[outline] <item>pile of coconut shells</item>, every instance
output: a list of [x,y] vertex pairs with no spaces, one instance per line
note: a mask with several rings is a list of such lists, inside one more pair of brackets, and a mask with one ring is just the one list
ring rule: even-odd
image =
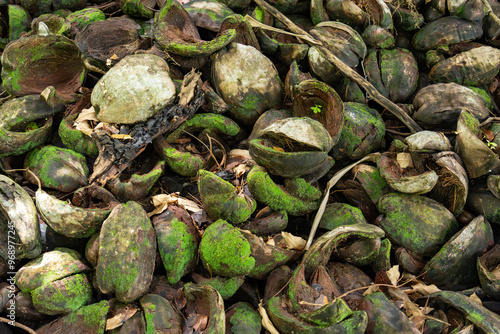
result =
[[0,333],[284,333],[500,333],[500,4],[495,0],[292,0],[288,1],[242,0],[125,0],[110,2],[4,0],[0,6],[1,89],[0,102]]

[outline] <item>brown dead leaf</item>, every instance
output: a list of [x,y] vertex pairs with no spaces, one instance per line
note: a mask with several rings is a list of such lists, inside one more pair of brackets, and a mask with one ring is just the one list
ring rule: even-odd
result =
[[322,294],[315,300],[315,304],[316,304],[321,307],[327,304],[328,304],[328,299],[326,295]]
[[285,152],[285,150],[283,148],[275,146],[273,146],[273,149],[280,152]]
[[500,263],[496,268],[491,271],[491,275],[492,273],[495,277],[495,278],[500,280]]
[[93,127],[91,123],[91,121],[97,122],[100,120],[98,120],[95,112],[93,107],[92,107],[88,109],[82,109],[82,110],[75,121],[73,125],[77,130],[82,132],[86,135],[90,137],[92,132],[93,132]]
[[480,305],[482,305],[482,301],[481,300],[477,295],[478,294],[474,293],[469,297]]
[[[424,325],[426,318],[424,314],[422,309],[417,305],[408,299],[404,301],[404,307],[406,311],[406,314],[409,318],[415,325],[418,329],[422,329]],[[430,309],[429,307],[429,311],[430,313]]]
[[150,217],[153,215],[162,213],[167,209],[169,205],[176,204],[184,209],[193,213],[203,210],[196,202],[187,199],[183,197],[179,196],[179,193],[173,193],[169,194],[161,194],[153,196],[152,199],[153,204],[156,208],[147,215]]
[[490,142],[494,140],[495,136],[495,133],[494,135],[493,131],[485,129],[484,131],[483,129],[484,138],[488,141]]
[[396,265],[392,267],[387,271],[387,275],[392,285],[396,286],[398,285],[399,277],[400,279],[399,265]]
[[115,316],[111,318],[106,320],[106,330],[111,330],[118,327],[122,326],[124,322],[128,320],[130,318],[137,312],[138,308],[132,307],[128,307],[127,305],[121,313],[116,314]]
[[239,177],[243,175],[246,171],[246,164],[239,164],[237,167],[233,168],[233,172],[235,173],[236,177]]
[[236,149],[231,149],[233,150],[229,151],[228,156],[229,158],[234,157],[241,157],[247,160],[252,160],[252,159],[248,150]]
[[127,134],[112,134],[111,136],[112,138],[128,140],[133,140],[134,138]]
[[377,285],[372,285],[368,287],[363,293],[364,296],[372,294],[376,292],[380,291],[379,286]]
[[405,290],[405,293],[409,294],[415,292],[416,292],[424,296],[428,295],[432,293],[442,291],[433,284],[429,285],[427,285],[421,282],[415,284],[411,285],[412,289]]
[[396,159],[401,168],[405,169],[406,168],[415,166],[413,165],[413,161],[410,153],[398,153],[396,157]]
[[296,250],[301,251],[305,248],[306,244],[306,240],[300,237],[295,236],[290,233],[286,232],[281,232],[282,236],[285,241],[288,248],[292,250]]
[[202,332],[206,329],[208,322],[208,316],[203,314],[199,314],[198,313],[196,322],[192,327],[195,332]]
[[201,76],[201,73],[195,71],[194,67],[189,74],[187,74],[184,79],[182,85],[179,95],[179,100],[178,104],[185,106],[191,101],[194,96],[195,89]]
[[267,313],[265,309],[262,305],[262,300],[261,300],[258,306],[258,310],[262,318],[262,320],[261,322],[263,327],[272,334],[280,334],[276,328],[274,326]]
[[149,213],[148,212],[148,217],[151,217],[152,215],[159,214],[163,212],[167,209],[169,205],[177,203],[177,198],[174,197],[168,194],[160,194],[152,197],[152,201],[154,206],[155,206],[155,209]]

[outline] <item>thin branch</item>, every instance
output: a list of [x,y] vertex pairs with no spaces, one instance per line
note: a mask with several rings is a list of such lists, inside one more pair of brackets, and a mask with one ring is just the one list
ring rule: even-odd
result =
[[6,318],[0,317],[0,322],[6,323],[10,325],[14,324],[12,325],[15,327],[17,327],[22,329],[26,331],[31,334],[37,334],[36,331],[28,327],[27,326],[14,321],[12,321]]
[[[322,43],[305,31],[296,25],[289,19],[279,11],[264,0],[254,0],[255,3],[270,13],[287,27],[291,32],[303,35],[307,37],[305,40],[310,46],[316,46],[321,53],[323,53],[327,60],[333,64],[342,74],[350,79],[366,90],[371,97],[382,106],[384,107],[403,123],[413,133],[422,131],[421,127],[406,113],[394,103],[378,92],[378,90],[369,82],[341,60]],[[317,45],[317,43],[312,43],[310,39],[321,43],[323,45]]]

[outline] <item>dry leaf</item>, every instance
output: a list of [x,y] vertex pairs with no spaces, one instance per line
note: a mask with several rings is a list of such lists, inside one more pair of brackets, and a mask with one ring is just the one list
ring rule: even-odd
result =
[[288,248],[292,250],[296,250],[300,251],[304,249],[306,245],[306,240],[300,237],[295,236],[290,233],[286,232],[281,232],[282,236],[285,241]]
[[195,202],[179,196],[177,198],[177,204],[182,207],[186,210],[192,213],[195,213],[203,210],[203,208]]
[[372,285],[368,287],[363,293],[364,296],[372,294],[376,292],[380,291],[379,286],[375,285]]
[[401,168],[405,169],[406,168],[415,166],[413,165],[413,161],[410,153],[398,153],[396,157],[396,159]]
[[245,159],[252,160],[252,159],[248,150],[237,149],[233,149],[228,153],[228,157],[241,157]]
[[192,327],[195,332],[202,332],[206,329],[208,322],[208,316],[206,315],[200,314],[197,316],[197,320],[196,322]]
[[496,279],[500,280],[500,263],[496,268],[491,271],[491,273]]
[[328,304],[328,299],[325,295],[321,294],[315,301],[315,304],[319,306],[318,308],[319,308],[327,304]]
[[481,300],[476,294],[477,293],[474,293],[469,297],[480,305],[482,305],[482,301]]
[[404,307],[406,310],[406,314],[418,329],[422,329],[426,319],[426,317],[420,307],[408,299],[404,301]]
[[114,60],[118,59],[118,56],[115,54],[114,54],[108,59]]
[[177,203],[177,198],[172,196],[168,194],[160,194],[152,197],[152,201],[154,206],[155,206],[155,209],[149,213],[148,212],[148,217],[151,217],[152,215],[159,214],[163,212],[167,209],[169,205]]
[[271,246],[276,246],[276,243],[274,239],[273,238],[269,238],[266,243],[267,244]]
[[133,140],[134,138],[127,134],[112,134],[111,136],[112,138],[121,139]]
[[398,285],[399,277],[400,279],[399,265],[396,265],[390,268],[387,272],[388,277],[392,285],[396,286]]
[[179,196],[179,193],[173,193],[169,194],[161,194],[153,196],[152,199],[153,204],[156,208],[148,214],[148,217],[151,217],[152,215],[159,214],[163,212],[167,209],[169,205],[173,204],[177,204],[178,206],[182,207],[186,210],[194,213],[202,210],[202,208],[195,202]]
[[195,89],[201,76],[201,73],[195,71],[194,67],[189,74],[187,74],[183,80],[181,89],[179,95],[179,100],[178,104],[185,106],[191,101],[194,96]]
[[419,282],[419,283],[412,285],[412,289],[404,291],[408,294],[415,292],[416,292],[424,296],[428,295],[432,293],[442,291],[433,284],[429,285]]
[[280,152],[285,152],[285,150],[283,148],[275,146],[273,146],[273,149]]
[[93,121],[98,122],[98,120],[95,112],[93,107],[92,107],[88,109],[82,109],[82,110],[75,121],[74,122],[73,126],[79,131],[90,137],[92,132],[94,131],[92,126],[90,122]]
[[106,320],[106,330],[111,330],[115,328],[120,327],[126,321],[130,318],[137,312],[138,308],[129,307],[125,307],[125,309],[120,313],[111,318]]
[[262,300],[261,300],[258,306],[258,310],[262,318],[262,320],[261,322],[263,327],[272,334],[280,334],[274,326],[270,319],[269,318],[265,309],[262,305]]
[[495,136],[495,134],[490,130],[484,129],[483,131],[482,129],[484,136],[484,138],[488,141],[490,142],[494,140]]
[[239,164],[237,167],[233,168],[233,172],[235,173],[236,177],[239,177],[243,175],[246,171],[246,164]]

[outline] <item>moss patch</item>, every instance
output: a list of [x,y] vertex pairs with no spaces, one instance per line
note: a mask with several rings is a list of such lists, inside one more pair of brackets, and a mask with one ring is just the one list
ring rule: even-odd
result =
[[74,311],[91,301],[92,295],[92,288],[85,274],[77,274],[48,284],[34,290],[31,293],[33,304],[39,312],[50,315],[54,315],[68,313]]
[[196,259],[197,243],[196,238],[189,231],[188,226],[175,218],[170,221],[168,233],[163,233],[162,229],[156,229],[156,233],[158,242],[158,247],[160,255],[166,271],[166,276],[169,283],[174,284],[178,282],[186,273],[186,269],[190,263]]
[[200,253],[200,257],[205,268],[213,274],[227,277],[242,276],[246,275],[252,270],[255,265],[255,260],[251,255],[251,249],[250,244],[242,234],[238,230],[222,219],[219,219],[205,230],[199,246]]
[[259,201],[267,205],[272,209],[276,211],[285,211],[291,215],[303,215],[311,212],[319,207],[319,200],[310,202],[304,201],[292,196],[279,187],[270,177],[263,167],[259,166],[254,166],[249,173],[247,179],[249,189],[253,196]]

